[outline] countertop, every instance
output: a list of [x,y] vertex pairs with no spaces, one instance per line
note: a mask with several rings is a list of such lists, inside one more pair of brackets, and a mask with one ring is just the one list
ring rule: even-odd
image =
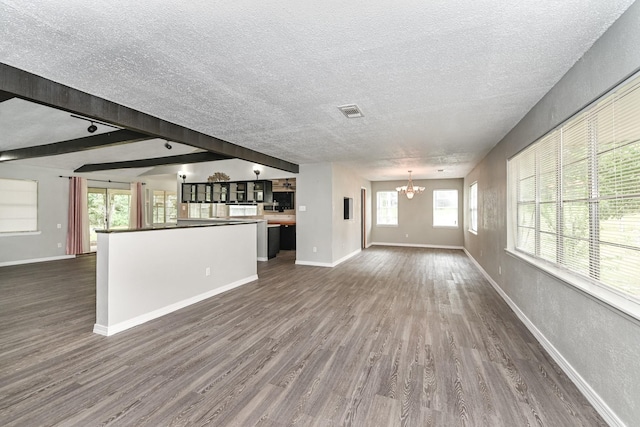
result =
[[193,224],[186,224],[176,225],[178,224],[165,225],[154,227],[148,227],[133,229],[122,229],[100,230],[96,230],[97,233],[106,233],[104,234],[150,231],[191,228],[223,226],[247,224],[251,224],[260,222],[260,220],[211,220],[204,224],[203,223]]

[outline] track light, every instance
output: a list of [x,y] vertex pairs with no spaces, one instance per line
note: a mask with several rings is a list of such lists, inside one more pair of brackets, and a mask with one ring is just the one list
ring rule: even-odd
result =
[[168,150],[172,149],[171,143],[170,145],[169,142],[167,142],[164,144],[165,148],[170,149]]
[[90,133],[94,133],[97,129],[97,127],[92,121],[91,124],[87,129],[87,131]]

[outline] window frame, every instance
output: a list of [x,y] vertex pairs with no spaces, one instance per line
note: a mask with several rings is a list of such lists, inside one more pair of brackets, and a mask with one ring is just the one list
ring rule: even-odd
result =
[[[613,198],[606,192],[600,193],[600,185],[611,185],[607,177],[607,169],[598,167],[603,155],[612,150],[606,147],[611,144],[620,149],[634,145],[636,150],[640,144],[636,129],[615,115],[616,119],[606,125],[598,123],[601,112],[610,107],[616,112],[616,102],[635,91],[640,94],[640,72],[603,95],[507,160],[507,253],[526,262],[560,280],[635,318],[640,320],[640,295],[622,287],[614,281],[607,283],[603,278],[600,254],[601,248],[611,246],[626,246],[623,241],[602,239],[600,235],[602,223],[600,208],[606,209],[606,202]],[[525,200],[521,194],[523,177],[517,175],[523,170],[515,165],[522,157],[533,153],[533,164],[534,197],[531,201]],[[577,217],[569,209],[575,201],[586,203],[588,216],[583,222],[587,233],[587,237],[577,237],[566,230],[568,220],[572,225]],[[534,213],[529,227],[533,233],[533,241],[526,250],[519,246],[519,229],[524,226],[519,214],[519,207],[530,203]],[[566,181],[567,174],[574,173],[571,168],[579,162],[584,162],[584,180],[588,180],[584,195],[577,197],[571,191],[572,181]],[[544,181],[549,161],[543,157],[555,151],[555,200],[548,199],[548,193],[541,195],[553,180]],[[566,255],[564,247],[566,241],[584,240],[588,243],[588,254],[580,258],[572,254]],[[542,205],[555,205],[555,229],[549,231],[542,222]],[[611,140],[599,134],[602,125],[614,134],[631,129],[628,143],[624,138]],[[640,192],[640,186],[635,185],[629,194],[616,195],[615,200],[630,201],[632,205],[640,201],[635,193]],[[552,254],[541,248],[542,234],[550,235],[556,242]],[[566,156],[565,152],[572,144],[583,149],[587,154]],[[579,125],[584,127],[579,140],[572,139],[573,127]],[[626,107],[633,109],[625,110],[624,101],[621,109],[625,114],[634,115],[640,112],[640,107]],[[576,262],[581,259],[587,263],[586,271],[581,271]],[[640,247],[627,247],[628,249],[640,254]],[[555,139],[557,147],[544,144]],[[630,174],[635,172],[631,169],[623,171]],[[609,270],[615,268],[615,264],[608,266]]]
[[[177,192],[173,191],[158,189],[153,189],[150,191],[151,205],[151,223],[155,225],[158,224],[173,224],[177,223],[178,209],[178,201]],[[160,205],[159,203],[156,203],[156,193],[162,193],[162,206],[164,222],[156,222],[156,215]],[[169,213],[170,211],[168,198],[173,195],[174,200],[176,219],[175,221],[168,221]]]
[[[460,194],[458,189],[448,188],[444,188],[440,189],[434,189],[432,196],[432,227],[435,228],[458,229],[460,226],[459,222],[460,212],[460,205],[459,200]],[[455,200],[455,206],[456,212],[455,221],[455,225],[445,224],[436,224],[436,210],[442,208],[438,208],[436,201],[436,195],[441,192],[455,192],[456,195]]]
[[478,234],[478,182],[474,181],[473,183],[469,185],[469,226],[468,231],[476,235]]
[[[397,227],[399,224],[399,207],[398,209],[399,201],[398,192],[394,190],[381,190],[376,192],[376,227]],[[389,206],[385,209],[392,209],[395,207],[395,223],[380,223],[381,214],[380,216],[381,206],[381,200],[380,196],[383,194],[395,195],[395,206]]]

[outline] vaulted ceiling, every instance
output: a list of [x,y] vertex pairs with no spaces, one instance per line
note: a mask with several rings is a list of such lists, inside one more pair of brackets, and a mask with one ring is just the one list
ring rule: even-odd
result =
[[[634,0],[547,0],[512,2],[501,0],[405,0],[397,2],[347,1],[304,2],[287,0],[265,1],[161,2],[154,0],[17,1],[0,0],[0,62],[150,115],[292,163],[341,162],[372,180],[405,179],[407,169],[413,169],[415,178],[462,177],[523,117],[631,4]],[[49,112],[15,99],[0,103],[0,151],[46,144],[87,136],[85,123]],[[18,162],[75,169],[85,164],[167,156],[164,140],[153,139],[53,157]],[[336,107],[357,103],[364,117],[347,119]],[[196,148],[176,144],[170,155],[202,152]],[[110,131],[99,124],[97,133]]]

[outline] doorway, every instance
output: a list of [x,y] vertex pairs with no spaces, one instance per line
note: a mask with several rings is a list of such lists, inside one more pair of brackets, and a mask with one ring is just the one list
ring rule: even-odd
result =
[[97,234],[95,230],[106,229],[125,229],[129,228],[129,214],[131,193],[130,190],[101,188],[88,188],[88,207],[90,242],[90,251],[95,252],[97,248]]
[[361,232],[361,249],[366,249],[367,242],[366,239],[366,229],[367,231],[366,222],[366,206],[367,208],[366,199],[366,188],[361,188],[360,214]]

